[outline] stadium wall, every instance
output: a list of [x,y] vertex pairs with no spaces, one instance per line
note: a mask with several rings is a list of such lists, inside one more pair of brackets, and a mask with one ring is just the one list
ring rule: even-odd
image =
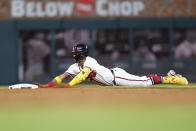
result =
[[[177,68],[178,71],[183,73],[187,75],[187,77],[193,81],[195,81],[196,77],[195,66],[196,68],[196,63],[194,59],[188,60],[183,60],[184,66],[179,68],[174,66],[174,61],[173,54],[174,50],[173,41],[173,33],[175,28],[196,28],[196,19],[192,18],[186,18],[182,19],[178,18],[174,19],[167,18],[155,19],[134,18],[132,19],[83,19],[78,20],[76,19],[69,19],[63,20],[65,19],[53,20],[0,20],[0,29],[1,27],[0,34],[1,46],[0,50],[1,54],[0,56],[1,60],[0,69],[1,74],[0,79],[0,84],[11,84],[21,82],[19,79],[19,72],[18,74],[19,66],[19,52],[18,54],[19,46],[18,48],[19,39],[18,35],[20,31],[29,30],[46,30],[51,32],[51,37],[53,37],[55,31],[59,29],[88,29],[92,32],[93,29],[114,29],[125,28],[129,30],[130,55],[128,63],[129,65],[129,71],[138,74],[143,74],[149,72],[161,72],[166,71],[171,68]],[[142,64],[140,63],[134,63],[133,58],[133,47],[134,43],[133,41],[134,37],[133,30],[136,28],[167,28],[169,31],[169,40],[170,54],[169,61],[160,61],[158,59],[155,63],[157,64],[156,68],[152,69],[148,69],[143,71],[139,68]],[[55,44],[53,38],[50,43],[51,49],[51,76],[55,76],[59,71],[57,67],[58,62],[56,61],[54,52]],[[93,38],[91,34],[91,50],[95,50]],[[91,52],[91,56],[95,56],[93,52]],[[115,62],[112,63],[115,65]]]
[[1,43],[0,52],[0,61],[1,59],[0,70],[1,73],[0,78],[0,84],[9,84],[18,82],[18,75],[17,77],[18,69],[18,58],[17,47],[18,49],[17,40],[17,34],[15,22],[12,20],[3,20],[1,21],[0,22],[0,39]]

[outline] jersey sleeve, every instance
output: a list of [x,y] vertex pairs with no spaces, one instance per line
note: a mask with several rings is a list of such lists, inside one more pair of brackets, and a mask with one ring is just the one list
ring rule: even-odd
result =
[[84,65],[84,67],[90,68],[93,72],[94,69],[95,71],[98,64],[97,61],[93,58],[88,57],[85,62]]
[[71,76],[75,75],[74,76],[76,75],[80,72],[79,68],[77,64],[73,64],[64,72],[70,74]]

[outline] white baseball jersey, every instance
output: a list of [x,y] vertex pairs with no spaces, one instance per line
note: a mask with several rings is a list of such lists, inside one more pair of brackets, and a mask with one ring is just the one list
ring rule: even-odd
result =
[[[91,69],[94,72],[96,72],[96,76],[92,78],[94,80],[98,82],[103,83],[103,84],[113,86],[111,85],[128,86],[147,86],[152,85],[151,79],[146,76],[139,77],[139,76],[132,75],[126,72],[125,70],[118,68],[109,69],[99,64],[95,59],[88,56],[87,56],[83,67],[87,67]],[[76,63],[70,66],[67,71],[64,72],[71,74],[72,75],[77,75],[83,69],[78,65],[80,64]],[[112,72],[113,70],[113,74]]]

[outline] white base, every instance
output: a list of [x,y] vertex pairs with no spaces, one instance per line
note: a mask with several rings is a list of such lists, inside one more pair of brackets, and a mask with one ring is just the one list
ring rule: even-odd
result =
[[26,84],[22,83],[24,84],[17,84],[9,86],[9,89],[36,89],[39,87],[37,85],[31,84]]

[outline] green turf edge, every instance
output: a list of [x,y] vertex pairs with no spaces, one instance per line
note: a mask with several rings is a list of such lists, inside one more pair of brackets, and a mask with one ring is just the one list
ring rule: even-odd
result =
[[128,88],[162,88],[173,89],[177,88],[184,89],[188,89],[186,88],[191,89],[196,88],[196,84],[192,83],[194,84],[185,85],[187,86],[182,85],[178,85],[164,84],[155,85],[142,87],[140,86],[101,86],[101,88],[121,88],[119,89]]
[[2,85],[1,84],[0,89],[6,89],[10,86],[6,85]]

